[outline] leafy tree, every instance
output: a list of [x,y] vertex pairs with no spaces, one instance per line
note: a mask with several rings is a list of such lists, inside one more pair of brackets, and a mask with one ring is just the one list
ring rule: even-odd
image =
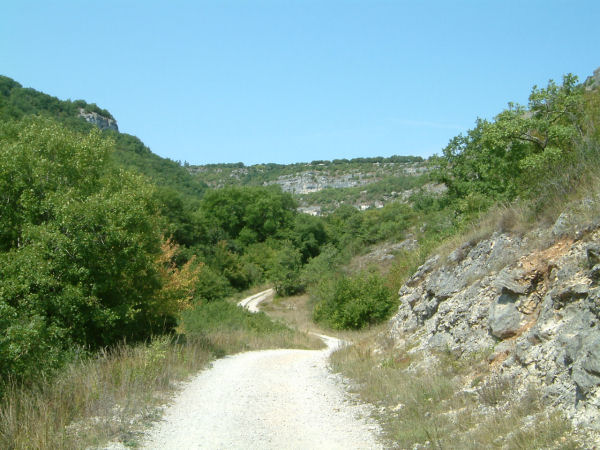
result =
[[250,285],[251,280],[246,271],[239,254],[228,248],[227,241],[220,241],[214,248],[213,256],[210,261],[212,267],[225,277],[234,288],[241,290],[248,288]]
[[301,284],[300,272],[301,266],[301,254],[293,245],[290,241],[285,241],[272,260],[272,265],[269,272],[269,276],[274,285],[276,292],[280,295],[291,295],[296,293],[302,291],[303,287]]
[[193,212],[197,205],[189,201],[177,191],[170,187],[158,187],[155,191],[155,197],[158,203],[160,213],[161,217],[165,219],[165,234],[173,238],[175,242],[182,245],[192,246],[203,238],[200,235],[200,227],[196,220]]
[[322,218],[312,216],[305,214],[298,214],[295,219],[293,229],[290,234],[296,248],[300,251],[303,265],[311,258],[313,258],[319,254],[321,246],[327,242],[328,238]]
[[510,104],[508,109],[499,114],[493,122],[478,120],[475,128],[464,135],[453,138],[443,152],[443,156],[435,161],[437,178],[449,187],[449,194],[455,198],[479,198],[474,203],[488,204],[496,200],[510,200],[525,190],[536,189],[549,173],[573,161],[576,149],[583,136],[582,124],[583,110],[583,87],[577,84],[577,77],[566,74],[560,87],[551,80],[546,88],[533,87],[527,108],[520,105]]
[[342,261],[339,250],[330,244],[326,244],[318,255],[310,259],[303,267],[301,271],[301,281],[304,286],[312,286],[317,285],[320,280],[328,278],[333,278],[337,269],[341,265]]
[[235,239],[245,246],[257,242],[264,242],[268,237],[278,235],[282,230],[289,229],[292,225],[296,206],[290,194],[282,192],[278,186],[271,186],[267,187],[231,187],[208,192],[202,200],[200,208],[205,214],[205,223],[210,227],[217,228],[223,230],[228,239]]
[[108,345],[124,338],[139,339],[174,326],[174,316],[192,295],[189,279],[193,277],[192,267],[175,268],[170,261],[170,250],[164,246],[153,188],[140,176],[112,168],[109,162],[112,145],[97,129],[83,135],[71,131],[52,121],[38,117],[0,125],[0,346],[0,375],[29,376],[36,366],[42,369],[57,365],[67,349],[76,344],[91,348]]

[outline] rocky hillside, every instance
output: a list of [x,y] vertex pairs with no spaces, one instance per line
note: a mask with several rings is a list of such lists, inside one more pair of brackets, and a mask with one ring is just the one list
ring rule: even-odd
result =
[[[407,201],[409,197],[427,183],[428,165],[422,158],[409,156],[393,156],[387,158],[381,157],[348,159],[328,161],[318,161],[285,165],[279,164],[262,164],[247,166],[241,163],[233,164],[219,164],[199,166],[186,166],[187,170],[200,181],[213,188],[220,188],[228,186],[258,186],[279,185],[284,192],[288,192],[295,196],[299,203],[301,211],[313,215],[329,214],[342,204],[349,204],[361,210],[372,208],[380,208],[393,201]],[[435,191],[438,187],[426,186],[428,192]]]
[[425,165],[421,163],[410,163],[398,164],[393,163],[373,163],[373,167],[362,169],[348,169],[348,172],[342,170],[332,171],[327,170],[317,171],[308,170],[292,174],[279,176],[276,180],[264,183],[267,184],[277,184],[281,186],[282,190],[288,192],[296,194],[307,194],[321,191],[328,188],[347,188],[366,185],[382,180],[384,177],[395,176],[416,176],[424,173],[428,170]]
[[[399,291],[400,305],[397,313],[390,321],[389,337],[397,348],[423,354],[408,370],[435,365],[441,352],[449,352],[462,358],[485,354],[491,371],[479,386],[485,386],[503,379],[508,380],[513,388],[508,402],[522,398],[531,386],[535,387],[550,407],[557,407],[571,419],[575,427],[583,427],[600,432],[600,221],[598,214],[598,198],[585,200],[561,215],[552,227],[534,230],[523,235],[497,232],[482,240],[467,242],[446,257],[437,255],[426,261]],[[465,380],[465,392],[477,390],[474,373]]]

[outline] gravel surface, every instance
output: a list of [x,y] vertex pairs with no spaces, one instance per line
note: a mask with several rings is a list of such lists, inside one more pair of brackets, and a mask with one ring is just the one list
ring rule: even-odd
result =
[[258,309],[259,304],[265,300],[273,297],[275,293],[274,289],[269,289],[246,298],[237,303],[238,305],[249,310],[251,312],[259,312],[259,307]]
[[362,449],[383,448],[377,440],[379,426],[368,418],[369,412],[366,406],[357,404],[344,392],[340,377],[332,374],[327,367],[328,354],[341,343],[338,339],[324,337],[329,349],[319,351],[282,349],[243,353],[215,361],[210,369],[202,372],[187,384],[166,410],[162,421],[148,432],[141,447],[151,449]]

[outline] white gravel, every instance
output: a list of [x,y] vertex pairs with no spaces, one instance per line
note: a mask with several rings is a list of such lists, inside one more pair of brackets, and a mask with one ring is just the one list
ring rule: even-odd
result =
[[237,303],[238,305],[249,310],[251,312],[259,312],[259,307],[258,309],[259,304],[265,300],[273,297],[275,293],[274,289],[269,289],[246,298]]
[[383,448],[377,440],[379,426],[368,418],[369,411],[366,406],[354,403],[344,391],[338,376],[331,374],[327,367],[328,353],[341,342],[336,339],[324,337],[329,349],[317,351],[284,349],[243,353],[215,361],[210,369],[202,372],[187,384],[166,410],[162,421],[148,432],[141,447],[151,449],[366,449]]

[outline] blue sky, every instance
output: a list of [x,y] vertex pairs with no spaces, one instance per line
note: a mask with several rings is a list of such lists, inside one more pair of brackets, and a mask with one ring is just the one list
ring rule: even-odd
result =
[[127,1],[106,0],[100,1],[5,1],[0,18],[0,73],[28,86],[63,99],[85,99],[111,111],[123,132],[139,136],[157,155],[194,164],[241,161],[246,163],[275,162],[281,163],[364,156],[414,155],[427,156],[440,151],[453,136],[472,127],[477,117],[493,118],[510,101],[525,103],[533,84],[542,85],[569,72],[584,78],[600,65],[600,1],[501,1],[301,0]]

